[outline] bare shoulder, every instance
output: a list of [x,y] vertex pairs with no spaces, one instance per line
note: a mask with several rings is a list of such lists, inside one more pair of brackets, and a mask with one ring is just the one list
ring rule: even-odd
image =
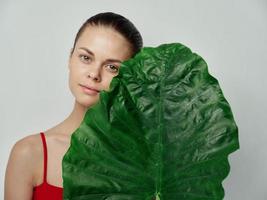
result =
[[19,157],[25,161],[30,161],[34,159],[34,154],[38,153],[38,151],[42,150],[40,134],[33,134],[26,136],[17,141],[13,146],[11,150],[10,156],[17,157]]
[[[15,199],[14,195],[24,195],[28,197],[31,195],[33,186],[33,177],[36,166],[36,162],[38,162],[38,154],[40,154],[40,149],[42,148],[40,138],[38,138],[38,134],[31,134],[17,141],[13,146],[10,152],[5,174],[5,197]],[[18,193],[14,194],[13,189],[16,188],[17,192]]]
[[[13,146],[10,152],[8,163],[8,168],[12,168],[13,171],[18,165],[20,168],[20,170],[25,170],[24,173],[28,174],[34,170],[34,164],[37,160],[42,150],[41,142],[40,137],[38,134],[33,134],[26,136],[17,141]],[[29,173],[26,173],[26,168],[28,172]]]

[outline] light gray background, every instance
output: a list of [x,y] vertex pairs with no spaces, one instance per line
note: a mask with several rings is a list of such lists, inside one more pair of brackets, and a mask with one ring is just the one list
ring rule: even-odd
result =
[[174,42],[181,42],[203,57],[208,64],[210,73],[217,78],[226,98],[230,104],[239,130],[240,149],[229,156],[231,168],[230,173],[223,183],[225,190],[225,200],[267,200],[267,167],[266,126],[267,97],[266,91],[267,83],[266,79],[267,47],[267,2],[263,0],[206,0],[197,1],[188,0],[182,1],[160,0],[136,1],[119,0],[71,1],[0,0],[0,94],[0,167],[1,187],[0,194],[3,194],[5,168],[11,148],[16,141],[30,134],[36,133],[49,128],[62,121],[71,112],[74,100],[68,87],[68,81],[67,58],[76,33],[83,22],[89,17],[99,12],[108,11],[118,12],[133,21],[143,36],[145,46],[156,46],[163,43]]

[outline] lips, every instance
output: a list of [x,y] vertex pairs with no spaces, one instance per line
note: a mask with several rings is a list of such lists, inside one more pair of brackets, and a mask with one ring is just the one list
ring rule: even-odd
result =
[[84,85],[80,84],[80,86],[84,87],[91,90],[98,92],[101,92],[95,88],[91,87],[87,85]]

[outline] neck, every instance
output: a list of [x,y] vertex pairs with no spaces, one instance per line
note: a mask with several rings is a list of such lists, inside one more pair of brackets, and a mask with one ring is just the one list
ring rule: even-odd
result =
[[64,129],[66,130],[65,134],[69,136],[79,127],[81,123],[88,108],[80,104],[76,101],[74,103],[74,107],[72,111],[68,117],[64,120],[63,124],[65,124],[65,128]]

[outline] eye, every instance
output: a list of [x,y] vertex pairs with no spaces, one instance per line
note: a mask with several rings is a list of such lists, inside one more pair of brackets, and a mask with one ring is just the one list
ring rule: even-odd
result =
[[82,55],[79,55],[80,60],[84,62],[87,62],[92,59],[89,57],[89,56],[81,54]]
[[112,65],[110,64],[106,66],[110,69],[111,72],[116,73],[120,70],[119,69],[116,65]]

